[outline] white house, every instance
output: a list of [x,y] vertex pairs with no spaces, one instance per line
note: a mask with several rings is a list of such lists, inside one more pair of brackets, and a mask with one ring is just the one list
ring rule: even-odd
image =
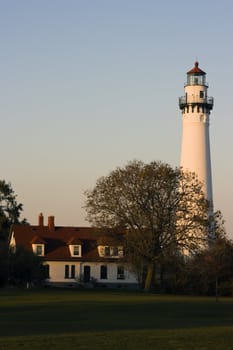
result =
[[[48,217],[48,225],[44,225],[44,217],[40,213],[39,218],[38,225],[29,225],[15,224],[12,228],[10,238],[10,246],[15,249],[20,246],[25,249],[33,251],[37,255],[42,257],[44,264],[47,268],[48,276],[46,283],[52,285],[61,285],[74,286],[78,283],[89,284],[94,281],[97,285],[109,287],[136,287],[138,282],[135,274],[129,270],[128,266],[123,260],[124,253],[120,238],[124,234],[120,232],[114,232],[114,239],[112,233],[89,227],[67,227],[55,226],[54,220],[53,216]],[[117,244],[115,237],[118,237]]]

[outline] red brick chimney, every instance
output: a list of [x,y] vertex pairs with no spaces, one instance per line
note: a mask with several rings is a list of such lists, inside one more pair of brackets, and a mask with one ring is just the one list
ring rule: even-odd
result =
[[44,218],[42,213],[40,213],[38,219],[38,224],[40,227],[44,226]]
[[49,230],[54,231],[55,229],[54,220],[54,216],[49,216],[48,219],[48,224]]

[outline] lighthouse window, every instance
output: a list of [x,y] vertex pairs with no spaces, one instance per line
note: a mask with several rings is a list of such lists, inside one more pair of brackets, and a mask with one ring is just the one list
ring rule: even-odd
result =
[[204,91],[200,91],[200,98],[204,98]]

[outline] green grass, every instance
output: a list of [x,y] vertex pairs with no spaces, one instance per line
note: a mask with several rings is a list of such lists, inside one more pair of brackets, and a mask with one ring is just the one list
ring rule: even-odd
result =
[[83,349],[140,350],[148,350],[152,349],[165,350],[190,350],[194,349],[203,350],[207,349],[216,350],[233,350],[233,299],[222,298],[217,304],[213,298],[166,296],[130,292],[110,291],[40,290],[0,290],[0,350],[11,350],[15,349],[30,350],[44,349],[49,350]]

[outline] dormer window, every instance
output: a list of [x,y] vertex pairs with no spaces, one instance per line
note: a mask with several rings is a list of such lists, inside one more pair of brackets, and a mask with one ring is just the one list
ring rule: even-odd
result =
[[110,256],[110,248],[111,247],[107,246],[105,247],[104,248],[104,255],[106,256]]
[[105,256],[118,257],[119,253],[119,251],[118,247],[106,246],[105,245],[104,254]]
[[82,252],[81,245],[69,245],[70,253],[72,257],[80,257],[82,256]]
[[34,236],[31,242],[32,244],[32,250],[35,255],[40,256],[44,256],[45,254],[45,246],[46,242],[43,238],[38,236]]
[[76,237],[74,236],[73,236],[67,241],[67,245],[68,245],[71,257],[82,257],[82,241]]
[[81,249],[80,245],[74,245],[73,248],[73,255],[76,256],[80,256],[80,247]]
[[100,256],[105,257],[118,258],[123,256],[123,247],[121,246],[98,246],[98,251]]
[[44,244],[32,244],[33,251],[35,255],[40,256],[44,256]]
[[118,247],[112,247],[112,255],[114,256],[118,256],[119,254],[119,252]]
[[42,254],[43,252],[43,246],[41,245],[36,245],[36,255],[40,255],[38,256],[44,255]]

